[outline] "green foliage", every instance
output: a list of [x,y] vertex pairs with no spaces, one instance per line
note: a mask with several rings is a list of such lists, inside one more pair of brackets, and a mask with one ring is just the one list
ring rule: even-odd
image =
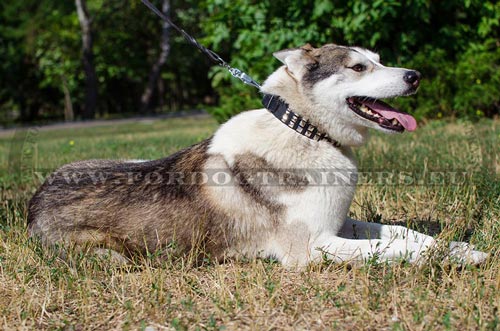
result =
[[500,49],[493,39],[488,46],[488,43],[471,48],[460,57],[455,73],[457,91],[453,100],[455,109],[461,110],[463,115],[490,116],[497,114],[500,107],[499,89],[500,87]]
[[[308,42],[316,46],[330,42],[367,47],[379,51],[385,64],[419,69],[425,77],[420,91],[415,97],[396,100],[403,109],[413,111],[418,118],[451,116],[473,118],[498,115],[500,107],[499,79],[500,2],[475,0],[443,1],[417,0],[403,2],[392,0],[323,0],[305,1],[265,0],[256,2],[248,0],[191,0],[185,1],[171,0],[173,20],[237,67],[247,72],[260,83],[280,64],[271,55],[280,49],[300,46]],[[84,98],[84,80],[81,61],[81,33],[73,1],[42,0],[0,1],[0,123],[62,118],[65,92],[69,93],[77,116]],[[99,83],[98,113],[101,117],[136,113],[152,65],[158,58],[161,23],[139,0],[87,0],[89,13],[93,20],[95,65]],[[154,97],[156,105],[175,110],[210,105],[210,110],[218,120],[224,121],[239,111],[260,106],[260,96],[256,90],[243,84],[220,68],[210,68],[209,62],[173,30],[170,37],[170,53],[161,78],[162,93]]]
[[[10,0],[0,3],[0,79],[0,124],[7,124],[13,120],[26,121],[49,119],[63,119],[64,92],[63,83],[67,87],[78,117],[84,98],[84,80],[81,56],[81,33],[74,1],[35,0],[17,1]],[[158,57],[162,22],[137,0],[119,1],[86,0],[94,32],[94,59],[99,85],[98,114],[102,116],[132,114],[137,112],[141,95],[145,87],[151,67]],[[167,64],[163,69],[162,84],[168,109],[192,108],[203,102],[205,96],[212,94],[208,74],[208,62],[179,36],[172,32],[170,43],[171,49]],[[183,18],[181,25],[187,24],[193,26],[194,16],[183,14],[191,9],[178,1],[171,1],[173,12]],[[196,34],[198,29],[188,29]],[[199,79],[192,79],[195,74]],[[157,6],[160,1],[154,1]]]
[[[499,113],[500,96],[498,92],[499,34],[500,3],[473,0],[432,2],[423,0],[406,2],[392,1],[337,1],[325,0],[289,2],[281,1],[263,1],[256,4],[252,1],[242,0],[230,2],[215,0],[195,1],[201,9],[207,13],[199,23],[207,35],[204,41],[218,51],[231,50],[224,54],[230,58],[233,65],[249,72],[255,78],[261,81],[280,64],[269,55],[280,49],[300,46],[308,42],[316,46],[330,42],[351,45],[358,45],[377,50],[386,64],[417,68],[423,73],[425,80],[417,97],[397,101],[404,109],[413,110],[418,118],[429,117],[455,116],[473,118],[484,115],[492,116]],[[216,117],[226,119],[237,112],[255,106],[254,92],[243,93],[240,82],[218,72],[212,76],[212,84],[220,96],[220,106],[212,110]]]
[[[39,14],[43,15],[43,20],[37,22],[37,37],[30,46],[29,54],[36,61],[38,71],[42,74],[38,83],[40,88],[51,88],[62,94],[64,89],[63,85],[66,85],[70,94],[78,100],[84,98],[79,89],[83,82],[83,74],[81,73],[80,52],[80,46],[81,42],[79,34],[80,28],[76,13],[71,6],[60,2],[54,2],[53,6],[43,8]],[[63,108],[63,102],[61,97],[52,105],[57,108]]]

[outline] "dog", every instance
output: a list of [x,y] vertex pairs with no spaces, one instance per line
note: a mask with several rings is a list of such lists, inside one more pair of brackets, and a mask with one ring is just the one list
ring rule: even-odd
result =
[[[417,91],[422,76],[418,71],[381,65],[378,54],[366,49],[329,44],[316,48],[308,44],[299,48],[283,50],[273,55],[284,64],[267,78],[261,88],[265,108],[243,112],[223,124],[212,137],[163,159],[151,161],[122,161],[100,160],[81,161],[62,166],[46,179],[29,203],[28,229],[29,235],[40,239],[43,244],[92,248],[96,253],[108,252],[113,258],[127,260],[131,255],[159,251],[174,254],[199,249],[201,255],[214,259],[271,257],[286,266],[302,266],[328,258],[336,262],[364,261],[375,257],[382,262],[404,259],[410,262],[421,261],[438,242],[432,237],[401,226],[379,224],[354,220],[347,216],[354,195],[357,178],[356,161],[351,149],[364,144],[369,137],[369,128],[392,134],[416,130],[417,123],[411,115],[397,110],[378,99],[412,95]],[[474,250],[468,243],[454,242],[447,247],[447,255],[464,263],[479,264],[487,258],[487,254]],[[317,182],[327,176],[334,177],[333,181]]]

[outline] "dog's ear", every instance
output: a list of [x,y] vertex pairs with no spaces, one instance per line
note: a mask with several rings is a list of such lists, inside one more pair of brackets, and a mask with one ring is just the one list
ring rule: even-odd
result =
[[313,64],[317,63],[317,60],[312,54],[315,49],[309,44],[307,44],[299,48],[291,49],[287,49],[276,52],[273,55],[285,65],[286,65],[289,71],[294,74],[298,74],[301,70]]
[[314,49],[311,44],[308,43],[306,44],[301,47],[300,48],[305,51],[308,52],[312,52]]

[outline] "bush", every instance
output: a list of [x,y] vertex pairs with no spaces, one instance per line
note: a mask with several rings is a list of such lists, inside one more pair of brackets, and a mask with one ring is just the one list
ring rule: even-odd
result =
[[454,73],[455,83],[457,89],[453,99],[453,105],[459,117],[477,117],[486,116],[490,117],[500,113],[500,48],[493,39],[484,45],[474,45],[460,57],[458,64]]
[[[203,40],[216,50],[223,48],[231,51],[225,54],[232,64],[243,70],[249,70],[254,78],[262,80],[280,64],[270,56],[275,51],[285,48],[301,46],[307,42],[317,45],[333,42],[338,44],[357,45],[374,49],[380,53],[384,62],[390,65],[419,69],[423,74],[424,80],[418,94],[410,98],[400,98],[395,101],[403,110],[410,111],[418,118],[439,118],[445,116],[465,117],[470,119],[499,114],[500,94],[498,90],[500,76],[499,65],[499,37],[500,3],[476,0],[444,1],[433,2],[418,0],[403,3],[395,1],[340,1],[318,0],[311,2],[262,1],[256,4],[248,0],[225,2],[217,0],[203,0],[199,8],[208,14],[201,20],[200,27],[210,36]],[[212,84],[220,97],[220,106],[211,110],[219,120],[224,120],[240,111],[254,107],[260,98],[254,100],[255,92],[218,70],[213,76]]]

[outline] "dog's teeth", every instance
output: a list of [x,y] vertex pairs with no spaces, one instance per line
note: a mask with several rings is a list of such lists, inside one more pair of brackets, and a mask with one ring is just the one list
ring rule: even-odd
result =
[[392,122],[393,125],[397,125],[399,122],[398,123],[397,119],[393,119]]
[[373,115],[375,114],[371,111],[371,109],[364,105],[361,105],[360,108],[360,110],[368,114]]

